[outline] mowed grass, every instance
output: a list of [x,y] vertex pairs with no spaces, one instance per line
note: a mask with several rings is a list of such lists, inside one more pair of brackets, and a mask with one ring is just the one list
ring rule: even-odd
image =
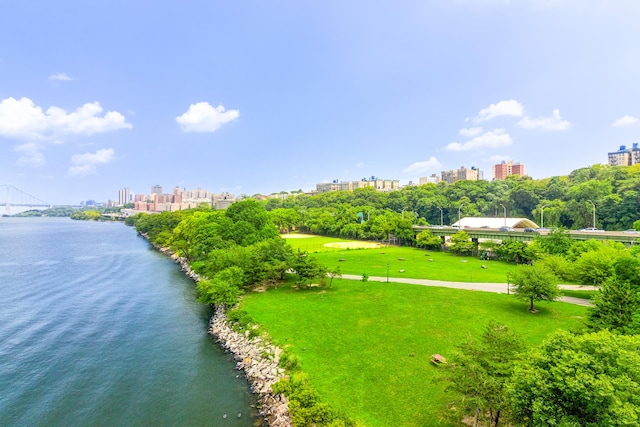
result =
[[361,275],[365,273],[371,276],[387,277],[387,264],[390,278],[400,277],[463,282],[507,283],[507,273],[513,272],[516,266],[502,261],[481,260],[473,256],[460,256],[449,253],[430,251],[416,248],[391,246],[372,249],[340,249],[323,246],[327,243],[348,242],[350,240],[313,236],[315,237],[287,239],[288,243],[295,249],[305,250],[323,264],[332,269],[340,267],[341,273]]
[[537,314],[527,312],[528,305],[510,295],[403,284],[334,280],[332,289],[293,289],[287,285],[263,292],[244,295],[241,305],[270,335],[276,344],[300,357],[302,370],[306,373],[323,401],[367,426],[429,426],[448,425],[440,418],[450,397],[444,390],[445,384],[439,380],[442,371],[430,362],[431,355],[437,352],[450,359],[454,357],[457,345],[465,341],[468,335],[479,337],[491,318],[507,325],[522,336],[528,346],[538,345],[553,330],[580,327],[586,312],[585,307],[563,303],[536,303]]

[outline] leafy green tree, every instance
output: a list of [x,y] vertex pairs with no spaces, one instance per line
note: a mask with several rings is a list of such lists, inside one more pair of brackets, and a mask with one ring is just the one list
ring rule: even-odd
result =
[[640,418],[640,336],[619,336],[607,331],[577,335],[563,331],[554,333],[540,348],[532,349],[516,367],[512,378],[506,386],[511,403],[511,410],[516,424],[524,426],[637,426]]
[[596,331],[604,329],[619,333],[636,333],[640,332],[635,330],[634,319],[634,315],[640,312],[640,299],[637,291],[633,289],[628,281],[622,280],[615,276],[610,278],[600,286],[600,292],[595,295],[593,299],[593,307],[590,307],[588,317],[587,324],[591,329]]
[[518,335],[505,326],[492,320],[486,327],[481,339],[475,340],[470,336],[466,342],[459,346],[459,351],[452,363],[447,366],[446,378],[450,384],[450,388],[458,392],[460,397],[455,403],[459,417],[469,416],[474,417],[474,426],[486,418],[491,426],[498,427],[502,412],[508,408],[508,401],[504,392],[504,388],[511,375],[518,357],[519,352],[523,350],[523,345]]
[[513,284],[514,295],[520,299],[530,301],[529,312],[535,312],[534,305],[534,301],[555,301],[560,295],[557,277],[548,268],[541,264],[535,264],[531,265],[519,265],[511,275],[511,279]]
[[572,246],[572,240],[570,239],[568,230],[561,228],[555,228],[547,236],[537,236],[536,239],[544,252],[553,255],[566,255]]
[[620,252],[615,249],[608,246],[601,245],[599,250],[585,252],[581,254],[575,263],[576,274],[578,279],[582,284],[595,286],[599,286],[615,273],[614,261]]
[[469,236],[465,231],[462,230],[451,236],[450,240],[452,245],[450,247],[453,252],[462,255],[468,255],[472,254],[475,247]]
[[233,266],[218,273],[210,280],[202,280],[197,283],[197,287],[199,295],[198,300],[204,303],[218,305],[223,304],[230,307],[236,304],[241,293],[240,287],[242,283],[243,272],[239,267]]
[[538,256],[535,250],[536,246],[530,245],[526,242],[513,240],[506,240],[496,248],[496,252],[500,258],[508,262],[513,262],[517,264],[530,263],[534,261]]
[[296,283],[299,287],[304,284],[311,285],[315,279],[320,279],[321,285],[327,275],[328,268],[320,264],[317,258],[309,257],[307,253],[302,251],[298,251],[293,258],[292,267],[296,275]]
[[416,246],[423,248],[436,249],[440,249],[442,245],[442,239],[438,236],[433,236],[429,230],[424,230],[417,234],[416,239]]

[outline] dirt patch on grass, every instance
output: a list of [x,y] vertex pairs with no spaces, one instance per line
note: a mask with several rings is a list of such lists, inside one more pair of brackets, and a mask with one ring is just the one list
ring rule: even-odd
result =
[[354,249],[365,248],[377,248],[383,246],[378,243],[372,242],[333,242],[324,244],[325,247],[344,248]]

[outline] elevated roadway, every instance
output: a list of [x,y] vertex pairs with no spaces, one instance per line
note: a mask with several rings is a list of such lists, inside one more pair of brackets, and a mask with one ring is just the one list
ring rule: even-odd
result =
[[[463,230],[474,240],[480,239],[503,240],[529,241],[540,235],[544,236],[549,234],[549,230],[530,232],[525,232],[524,229],[515,229],[512,231],[500,231],[500,229],[490,228],[461,228],[430,226],[416,226],[412,226],[416,234],[424,230],[429,230],[432,235],[443,237],[451,236]],[[568,233],[569,238],[576,240],[606,240],[620,242],[628,246],[640,243],[640,233],[629,233],[620,231],[590,232],[571,230]]]

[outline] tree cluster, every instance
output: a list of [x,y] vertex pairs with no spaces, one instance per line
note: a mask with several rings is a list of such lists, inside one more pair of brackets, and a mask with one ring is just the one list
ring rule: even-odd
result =
[[185,258],[193,270],[204,278],[198,283],[199,299],[203,303],[234,305],[243,291],[254,285],[274,285],[283,280],[287,272],[293,273],[298,284],[311,284],[314,280],[323,283],[328,270],[303,252],[294,253],[291,247],[279,236],[279,232],[262,204],[255,200],[249,199],[232,204],[227,210],[212,210],[206,207],[190,210],[152,214],[138,214],[126,220],[127,224],[135,226],[138,232],[144,235],[154,244],[167,248],[179,256]]
[[[458,216],[488,216],[501,217],[505,207],[510,217],[526,217],[539,224],[544,214],[544,227],[575,229],[593,226],[609,230],[621,230],[636,228],[634,224],[639,218],[637,201],[640,195],[640,165],[622,166],[595,165],[573,171],[568,175],[535,180],[528,177],[511,176],[503,181],[458,181],[452,184],[445,183],[405,186],[401,190],[387,193],[377,191],[371,187],[347,191],[336,191],[312,195],[296,193],[284,198],[268,199],[265,207],[270,212],[274,212],[274,222],[283,230],[297,229],[327,235],[355,238],[386,238],[385,233],[392,233],[398,219],[422,220],[432,225],[450,224],[458,220]],[[592,203],[596,205],[596,224],[593,224],[593,207]],[[392,217],[389,213],[399,214]]]

